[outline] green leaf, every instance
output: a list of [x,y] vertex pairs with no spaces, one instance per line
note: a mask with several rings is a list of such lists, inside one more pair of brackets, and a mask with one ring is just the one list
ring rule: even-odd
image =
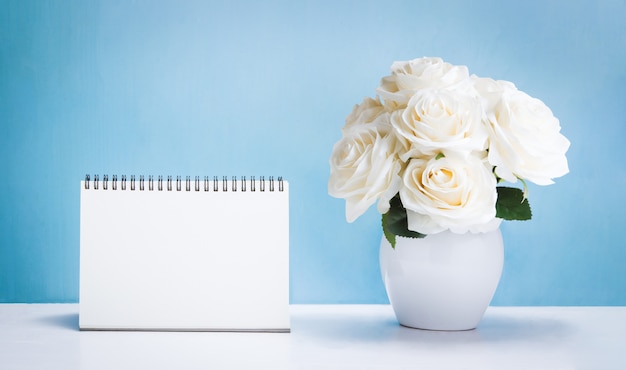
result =
[[396,239],[396,235],[391,232],[387,226],[388,222],[388,214],[390,213],[386,213],[382,215],[382,226],[383,232],[385,237],[394,249],[395,249]]
[[386,213],[382,215],[382,221],[383,233],[393,248],[395,248],[396,240],[396,236],[399,236],[415,238],[424,238],[426,235],[408,229],[408,224],[406,211],[401,202],[399,194],[397,194],[390,200],[390,210]]
[[498,198],[496,204],[496,217],[506,220],[530,220],[532,216],[531,209],[528,200],[522,190],[516,188],[506,187],[497,187]]

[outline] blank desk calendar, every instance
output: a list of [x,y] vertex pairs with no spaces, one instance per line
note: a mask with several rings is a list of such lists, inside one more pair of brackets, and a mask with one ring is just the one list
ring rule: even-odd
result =
[[250,177],[246,178],[167,176],[87,177],[80,184],[80,306],[79,325],[81,330],[259,331],[289,332],[289,183],[281,178]]

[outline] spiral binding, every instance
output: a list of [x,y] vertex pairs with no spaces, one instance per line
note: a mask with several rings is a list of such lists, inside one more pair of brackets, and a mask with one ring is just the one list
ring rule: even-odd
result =
[[[146,191],[146,181],[148,191],[183,191],[183,180],[185,184],[184,191],[189,192],[193,191],[200,192],[201,190],[207,192],[211,191],[216,192],[220,191],[219,185],[220,181],[219,176],[214,176],[211,180],[209,176],[202,177],[197,176],[192,180],[191,176],[186,176],[184,181],[181,176],[176,176],[175,181],[171,175],[165,179],[160,174],[155,180],[154,176],[150,175],[146,179],[144,175],[140,175],[138,181],[135,175],[131,175],[129,180],[125,175],[121,175],[118,189],[118,176],[113,174],[110,180],[108,175],[104,175],[101,182],[98,174],[94,175],[92,180],[90,174],[85,175],[84,188],[89,190],[92,183],[94,190],[99,190],[101,185],[102,190],[127,190],[127,185],[132,192],[136,190],[142,191]],[[284,182],[281,175],[275,181],[274,176],[269,176],[268,181],[261,175],[258,182],[253,175],[249,180],[244,176],[238,179],[236,176],[232,176],[230,183],[227,176],[223,176],[221,180],[222,183],[221,192],[229,192],[245,191],[256,192],[258,183],[258,191],[265,192],[284,191]]]

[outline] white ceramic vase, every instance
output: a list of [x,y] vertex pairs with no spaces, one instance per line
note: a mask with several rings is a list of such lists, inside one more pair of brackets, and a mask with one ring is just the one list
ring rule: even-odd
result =
[[474,234],[456,234],[446,231],[420,239],[397,237],[394,250],[383,235],[380,248],[380,264],[383,281],[391,304],[400,324],[408,327],[432,330],[469,330],[477,326],[490,303],[501,276],[503,264],[503,241],[501,233],[499,229],[491,232]]

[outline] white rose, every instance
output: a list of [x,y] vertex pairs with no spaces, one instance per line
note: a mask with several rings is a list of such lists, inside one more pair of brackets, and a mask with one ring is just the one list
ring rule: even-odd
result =
[[397,157],[398,143],[396,138],[392,135],[386,134],[384,130],[379,130],[380,125],[365,125],[363,126],[356,126],[351,130],[347,130],[341,140],[334,145],[333,152],[330,159],[330,175],[328,185],[328,191],[331,196],[346,199],[346,217],[348,222],[353,222],[378,200],[378,211],[385,214],[390,208],[389,201],[398,191],[401,181],[399,174],[401,164]]
[[408,229],[425,234],[434,234],[448,229],[455,233],[478,232],[486,232],[496,229],[500,224],[501,220],[497,218],[495,205],[497,200],[496,179],[492,172],[492,168],[485,159],[475,154],[464,156],[460,154],[453,153],[438,159],[434,157],[426,159],[420,158],[411,159],[405,170],[400,195],[403,204],[407,211]]
[[415,92],[422,89],[441,88],[450,87],[466,80],[470,77],[466,66],[455,66],[444,61],[440,58],[425,57],[408,61],[394,62],[391,67],[391,75],[382,78],[381,85],[376,92],[382,97],[386,104],[390,106],[391,110],[404,107]]
[[488,133],[482,121],[483,115],[481,101],[477,96],[449,90],[424,90],[418,92],[410,99],[406,108],[402,110],[396,110],[391,115],[391,123],[398,135],[406,140],[408,152],[401,158],[406,161],[408,157],[416,157],[422,155],[435,155],[440,151],[452,150],[469,152],[486,149]]
[[569,172],[566,153],[571,143],[560,132],[561,127],[559,121],[541,100],[534,98],[519,90],[510,82],[485,79],[476,79],[476,88],[484,97],[487,110],[487,125],[489,132],[489,161],[495,168],[496,175],[510,182],[516,182],[518,177],[541,185],[553,184],[552,179],[565,175]]
[[492,115],[495,107],[500,101],[505,90],[518,90],[512,82],[501,80],[494,80],[490,78],[484,78],[473,75],[469,78],[475,91],[481,98],[484,111]]
[[388,121],[388,113],[385,112],[382,104],[378,98],[374,99],[367,97],[363,99],[361,104],[355,105],[351,113],[346,117],[345,124],[343,128],[344,131],[351,129],[353,126],[372,123],[378,124],[379,123],[385,124],[385,121]]

